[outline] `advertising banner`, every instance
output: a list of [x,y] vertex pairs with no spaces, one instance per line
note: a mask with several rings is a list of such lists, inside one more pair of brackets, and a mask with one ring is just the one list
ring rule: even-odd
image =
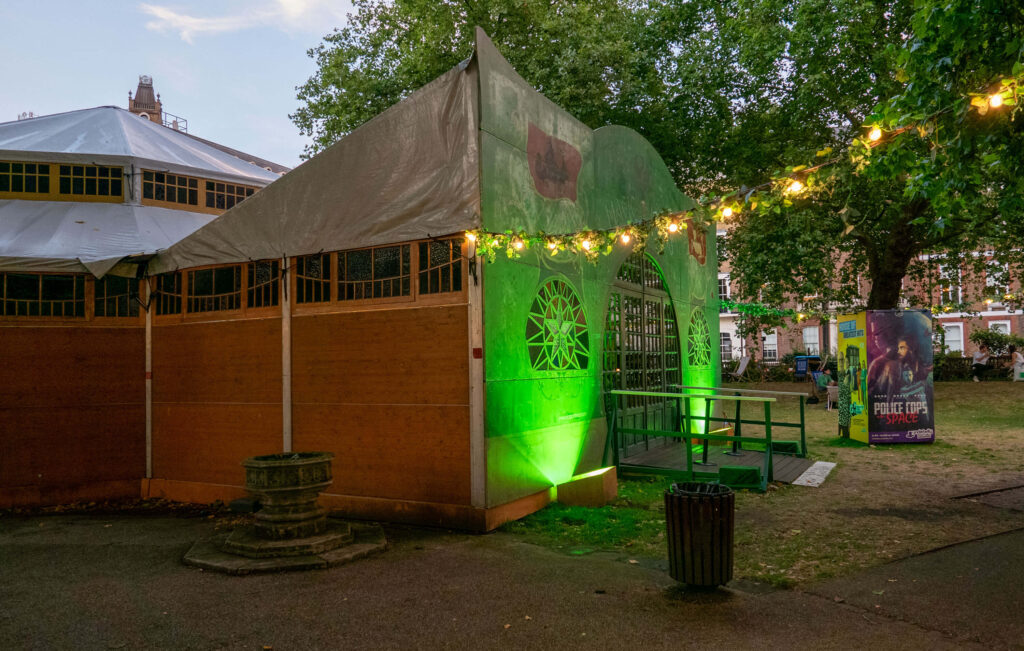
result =
[[926,310],[876,310],[866,312],[866,332],[869,363],[866,376],[868,399],[869,443],[918,443],[934,441],[934,432],[931,319]]
[[838,357],[837,362],[839,394],[839,436],[852,438],[865,443],[869,443],[869,426],[867,404],[868,396],[865,384],[867,374],[866,313],[862,312],[855,314],[838,316]]

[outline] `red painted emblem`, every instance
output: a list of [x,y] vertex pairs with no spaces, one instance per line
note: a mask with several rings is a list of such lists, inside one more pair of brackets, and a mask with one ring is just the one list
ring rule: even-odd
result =
[[577,198],[577,178],[582,165],[582,157],[579,151],[569,143],[550,135],[531,123],[528,131],[527,152],[530,170],[537,192],[544,197],[552,199],[567,198],[575,202]]
[[696,225],[692,220],[687,219],[687,230],[689,245],[689,252],[702,266],[706,261],[707,251],[706,230],[704,227]]

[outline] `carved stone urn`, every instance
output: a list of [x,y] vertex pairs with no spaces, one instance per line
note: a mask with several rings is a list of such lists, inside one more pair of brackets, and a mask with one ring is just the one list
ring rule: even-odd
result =
[[259,499],[262,508],[255,513],[256,534],[269,539],[280,540],[308,537],[322,533],[326,530],[326,510],[318,506],[317,501],[320,493],[332,483],[331,462],[334,456],[331,452],[299,452],[259,456],[246,459],[242,464],[245,469],[245,488]]

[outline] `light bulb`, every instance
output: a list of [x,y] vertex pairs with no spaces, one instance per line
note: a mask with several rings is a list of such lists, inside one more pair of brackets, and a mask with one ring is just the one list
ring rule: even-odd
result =
[[513,241],[513,245],[515,249],[520,250],[523,248],[524,244],[522,240],[517,239]]
[[1003,105],[1003,97],[1001,93],[995,93],[989,96],[988,101],[990,107],[994,108],[998,108]]
[[723,208],[721,213],[722,217],[727,218],[732,216],[733,214],[733,209],[729,207],[724,207],[726,208]]
[[671,222],[668,226],[668,231],[674,233],[678,231],[679,227],[677,223],[675,222]]
[[581,242],[581,246],[584,250],[589,251],[591,247],[591,243],[589,239],[585,239]]
[[630,242],[631,238],[630,234],[627,232],[625,232],[621,234],[620,238],[623,244],[627,244]]
[[869,140],[874,142],[880,140],[883,134],[879,127],[875,126],[870,131],[868,135]]
[[549,241],[548,246],[550,250],[554,251],[556,250],[558,245],[555,241]]
[[788,191],[793,194],[796,194],[800,192],[804,189],[804,184],[798,180],[794,180],[788,187]]
[[477,238],[475,234],[471,232],[467,232],[466,235],[466,239],[471,242],[475,242]]

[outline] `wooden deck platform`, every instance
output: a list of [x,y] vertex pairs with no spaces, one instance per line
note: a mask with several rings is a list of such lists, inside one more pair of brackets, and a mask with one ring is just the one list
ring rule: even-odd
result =
[[[686,470],[686,456],[685,449],[681,443],[674,443],[634,453],[627,457],[620,458],[620,464],[624,466],[634,465],[679,470]],[[694,455],[694,471],[715,472],[719,466],[726,465],[755,466],[763,469],[764,461],[764,452],[758,451],[740,450],[737,457],[726,453],[731,451],[731,447],[721,446],[711,446],[708,451],[708,466],[698,465],[701,455]],[[784,483],[791,483],[814,463],[809,459],[781,454],[776,452],[773,456],[773,480]],[[628,473],[628,467],[622,470]]]

